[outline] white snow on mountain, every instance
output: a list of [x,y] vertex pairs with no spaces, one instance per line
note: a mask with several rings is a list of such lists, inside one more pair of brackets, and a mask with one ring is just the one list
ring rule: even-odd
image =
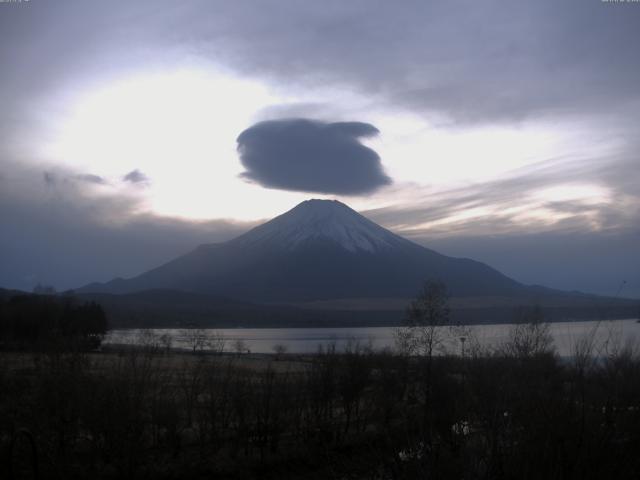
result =
[[233,242],[243,246],[266,245],[293,250],[311,241],[326,241],[334,243],[347,250],[353,252],[361,251],[370,252],[387,251],[391,249],[405,247],[410,242],[398,236],[374,223],[342,203],[334,200],[322,200],[312,199],[301,203],[291,210],[233,240]]

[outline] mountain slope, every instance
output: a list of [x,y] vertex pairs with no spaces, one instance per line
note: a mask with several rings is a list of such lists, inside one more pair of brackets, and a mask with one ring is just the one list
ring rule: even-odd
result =
[[166,264],[131,279],[117,279],[104,284],[91,284],[79,290],[84,292],[127,293],[152,289],[170,289],[225,296],[252,302],[292,302],[361,297],[412,297],[426,279],[437,278],[445,282],[454,296],[516,296],[526,291],[526,287],[484,264],[472,260],[447,257],[402,238],[372,222],[340,202],[323,200],[310,200],[226,243],[202,246]]

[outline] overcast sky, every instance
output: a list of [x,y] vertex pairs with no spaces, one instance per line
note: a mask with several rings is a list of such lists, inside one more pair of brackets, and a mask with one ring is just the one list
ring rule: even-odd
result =
[[224,241],[310,197],[339,199],[387,228],[443,253],[485,261],[521,282],[613,295],[622,287],[621,296],[640,296],[640,3],[585,0],[507,2],[501,1],[256,1],[142,0],[137,1],[25,0],[0,3],[0,286],[28,289],[40,281],[64,289],[142,272],[202,244]]

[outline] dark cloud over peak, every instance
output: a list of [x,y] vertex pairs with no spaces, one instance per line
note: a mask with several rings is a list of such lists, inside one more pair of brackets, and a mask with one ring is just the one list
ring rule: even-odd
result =
[[143,173],[137,169],[136,169],[126,174],[123,178],[124,181],[129,183],[141,185],[145,185],[150,182],[149,178]]
[[384,172],[378,154],[370,148],[360,143],[359,139],[377,135],[380,131],[372,125],[360,122],[342,122],[328,123],[298,118],[260,122],[243,131],[237,139],[240,159],[246,170],[241,176],[265,187],[286,190],[349,195],[366,194],[391,183],[391,179]]

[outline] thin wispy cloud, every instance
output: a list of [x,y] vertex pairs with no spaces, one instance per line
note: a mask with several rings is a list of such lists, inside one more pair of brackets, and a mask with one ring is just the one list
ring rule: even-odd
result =
[[143,173],[139,169],[135,169],[123,176],[122,178],[124,182],[141,186],[145,186],[150,183],[150,179]]
[[78,180],[89,183],[99,185],[105,185],[108,183],[106,179],[98,175],[90,174],[79,174],[74,177]]
[[368,211],[370,217],[409,236],[444,236],[491,234],[535,233],[552,229],[580,231],[584,234],[599,230],[617,231],[626,230],[631,226],[640,224],[640,197],[618,181],[617,175],[637,176],[629,163],[619,158],[613,158],[606,162],[599,158],[568,161],[550,159],[528,167],[517,170],[498,180],[417,195],[414,202]]

